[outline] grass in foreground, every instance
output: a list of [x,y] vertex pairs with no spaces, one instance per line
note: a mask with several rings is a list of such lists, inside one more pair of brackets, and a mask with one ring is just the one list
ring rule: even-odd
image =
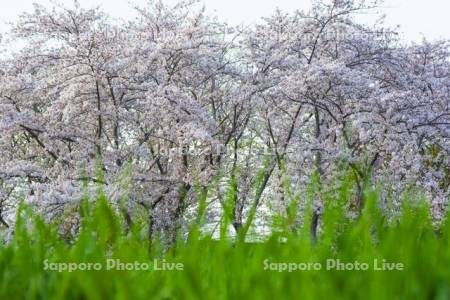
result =
[[[232,242],[228,239],[214,240],[200,235],[198,228],[193,227],[186,242],[181,241],[166,253],[154,242],[150,253],[148,242],[136,227],[128,234],[124,234],[120,220],[103,197],[99,197],[90,213],[84,216],[81,231],[77,239],[70,244],[58,236],[56,226],[46,224],[25,207],[21,209],[12,241],[0,247],[0,299],[361,299],[450,299],[450,223],[445,223],[437,230],[431,223],[427,207],[423,201],[405,201],[400,216],[388,222],[377,209],[377,193],[367,193],[365,209],[357,219],[350,219],[345,216],[345,203],[349,196],[344,186],[339,196],[326,199],[321,233],[316,241],[311,241],[307,218],[298,232],[290,233],[281,230],[263,243]],[[117,259],[124,263],[147,263],[152,270],[120,270],[116,267],[107,271],[107,259]],[[96,263],[101,266],[100,270],[80,270],[72,271],[44,270],[48,268],[64,267],[53,263]],[[327,264],[331,261],[345,263],[367,263],[369,270],[337,270],[337,266],[327,271]],[[382,262],[401,263],[405,270],[374,270],[374,259],[380,267],[387,268],[393,266]],[[156,258],[160,269],[173,267],[172,263],[183,263],[183,271],[153,270]],[[310,271],[297,269],[309,263]],[[321,270],[315,270],[320,263]]]

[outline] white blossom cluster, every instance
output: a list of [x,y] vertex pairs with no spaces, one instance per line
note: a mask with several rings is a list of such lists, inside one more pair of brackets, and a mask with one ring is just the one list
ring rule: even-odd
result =
[[450,195],[450,54],[449,41],[404,45],[396,37],[396,31],[379,23],[369,27],[355,22],[353,14],[377,6],[378,2],[344,0],[322,1],[316,0],[311,11],[288,13],[278,11],[252,28],[232,28],[205,14],[195,1],[181,2],[171,7],[160,1],[149,1],[148,6],[136,8],[139,18],[129,21],[115,22],[99,8],[86,10],[79,6],[49,8],[36,4],[32,13],[24,13],[2,43],[21,41],[22,46],[0,60],[0,220],[4,223],[13,222],[13,212],[21,198],[39,208],[49,220],[61,215],[68,204],[74,204],[101,185],[108,198],[122,211],[127,222],[133,222],[135,207],[141,207],[148,211],[151,220],[149,232],[176,232],[186,224],[191,208],[197,205],[198,189],[208,190],[209,205],[217,210],[229,191],[226,182],[214,183],[216,175],[235,178],[235,196],[231,218],[236,231],[242,227],[254,206],[264,215],[269,206],[281,212],[288,207],[288,197],[303,192],[315,171],[325,183],[345,166],[355,177],[355,206],[363,206],[363,189],[367,179],[391,186],[398,196],[406,189],[416,185],[430,200],[435,218],[442,218]]

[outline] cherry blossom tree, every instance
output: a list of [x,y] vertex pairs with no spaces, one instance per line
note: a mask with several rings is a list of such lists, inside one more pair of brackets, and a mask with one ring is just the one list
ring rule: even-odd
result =
[[[446,208],[449,196],[450,174],[450,83],[449,44],[443,41],[406,45],[397,38],[397,29],[384,26],[381,20],[370,26],[359,23],[355,16],[377,7],[380,1],[316,0],[311,10],[286,13],[278,11],[251,28],[233,28],[210,16],[194,1],[181,2],[173,6],[155,0],[135,9],[138,18],[116,22],[99,8],[84,9],[76,2],[72,8],[57,6],[51,9],[36,4],[32,13],[24,13],[1,42],[8,50],[0,62],[0,226],[12,226],[14,211],[21,198],[33,205],[49,220],[63,216],[74,207],[76,221],[82,199],[95,194],[100,187],[115,208],[122,213],[127,228],[131,227],[143,210],[147,215],[149,239],[158,234],[172,242],[186,230],[188,224],[199,217],[202,196],[207,199],[210,219],[227,217],[237,233],[247,234],[252,223],[265,217],[270,207],[283,216],[289,214],[292,199],[302,198],[312,178],[318,178],[323,189],[331,189],[336,175],[347,169],[355,179],[354,198],[349,200],[349,210],[357,213],[364,205],[364,192],[368,184],[382,184],[387,199],[395,199],[393,208],[383,202],[385,210],[396,209],[402,192],[414,186],[425,192],[431,202],[434,216],[439,220]],[[317,190],[311,231],[314,237],[320,228],[321,190]],[[299,201],[297,211],[304,205]]]

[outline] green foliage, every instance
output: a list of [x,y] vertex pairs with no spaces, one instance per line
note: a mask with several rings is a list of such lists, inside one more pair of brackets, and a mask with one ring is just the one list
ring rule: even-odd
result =
[[[401,213],[393,220],[388,221],[379,210],[379,193],[375,190],[365,190],[365,205],[360,215],[349,218],[347,209],[352,197],[352,183],[344,179],[328,192],[320,192],[324,204],[318,237],[312,242],[309,229],[311,204],[320,189],[318,179],[314,179],[306,196],[308,200],[305,209],[297,214],[303,214],[302,227],[292,230],[292,214],[286,217],[287,225],[278,230],[265,243],[230,242],[223,231],[224,241],[219,241],[202,236],[200,228],[206,207],[207,190],[198,190],[200,204],[197,221],[192,224],[188,240],[178,240],[175,251],[166,251],[154,241],[149,252],[149,243],[141,233],[141,228],[133,228],[127,231],[120,217],[101,193],[95,201],[83,201],[81,228],[76,238],[68,242],[60,237],[57,224],[47,224],[24,205],[19,208],[14,236],[10,242],[0,247],[0,299],[288,299],[448,299],[450,295],[450,218],[438,228],[431,223],[427,203],[415,193],[406,194]],[[107,258],[118,259],[122,262],[137,262],[153,265],[154,260],[183,263],[185,268],[181,271],[137,270],[106,270]],[[62,272],[44,269],[46,260],[50,263],[101,263],[102,270]],[[264,269],[267,263],[321,263],[322,270],[282,272]],[[350,262],[368,263],[370,267],[367,271],[353,271],[325,270],[328,259]],[[405,266],[403,271],[377,271],[373,269],[374,260],[401,263]],[[233,201],[232,186],[226,196],[228,203]],[[223,228],[231,221],[225,213]]]

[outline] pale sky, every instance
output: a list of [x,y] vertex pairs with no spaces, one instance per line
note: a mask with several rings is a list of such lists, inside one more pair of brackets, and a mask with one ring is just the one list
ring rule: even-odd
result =
[[[420,41],[423,35],[431,40],[442,38],[450,38],[450,0],[386,0],[381,10],[386,16],[386,24],[391,26],[400,25],[404,40],[409,41]],[[261,17],[270,15],[277,7],[285,11],[293,11],[297,9],[307,9],[310,5],[310,0],[202,0],[209,13],[216,14],[219,18],[229,21],[232,25],[245,24],[250,24],[258,21]],[[51,0],[0,0],[0,31],[6,30],[5,22],[12,22],[23,11],[31,11],[33,1],[47,5]],[[114,17],[128,18],[133,16],[133,11],[129,7],[129,0],[78,0],[83,7],[90,7],[100,5]],[[74,0],[59,0],[58,2],[71,5]],[[146,2],[145,0],[133,0],[133,3],[142,4]],[[163,0],[162,1],[175,4],[176,0]],[[370,20],[371,16],[363,16],[363,21]]]

